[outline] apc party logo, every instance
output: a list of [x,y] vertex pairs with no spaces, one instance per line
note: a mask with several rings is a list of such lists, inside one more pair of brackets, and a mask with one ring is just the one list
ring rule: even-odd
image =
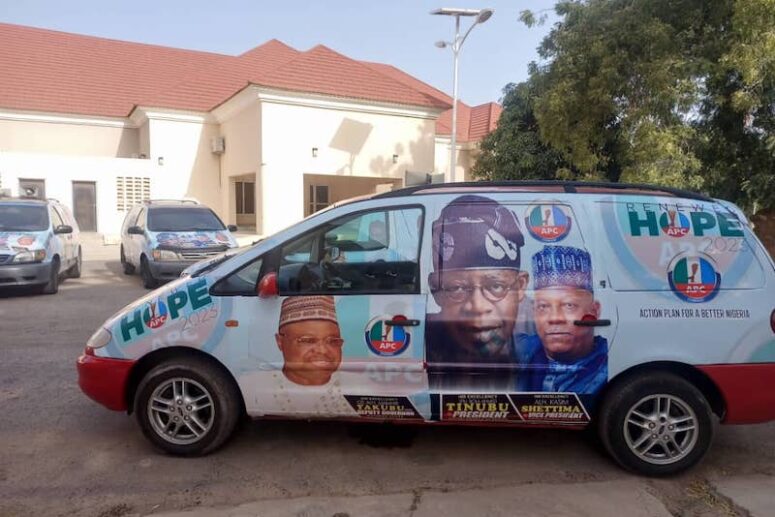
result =
[[693,255],[682,254],[675,258],[671,263],[668,269],[668,280],[672,291],[682,300],[696,303],[709,301],[717,295],[721,284],[721,276],[711,258],[703,254]]
[[691,231],[691,225],[689,219],[685,214],[674,210],[668,210],[663,212],[659,219],[659,226],[663,233],[671,237],[684,237]]
[[148,328],[152,329],[156,329],[162,326],[167,320],[169,313],[166,304],[160,300],[158,300],[148,303],[143,312],[143,321]]
[[532,236],[542,242],[558,242],[567,236],[570,231],[572,223],[568,208],[561,205],[534,205],[529,207],[525,221],[526,227]]
[[402,315],[398,315],[393,317],[387,316],[380,316],[371,320],[367,326],[365,333],[365,341],[371,351],[378,355],[387,357],[399,355],[407,349],[411,340],[411,335],[403,326],[395,325],[389,325],[388,321],[404,321],[408,319]]

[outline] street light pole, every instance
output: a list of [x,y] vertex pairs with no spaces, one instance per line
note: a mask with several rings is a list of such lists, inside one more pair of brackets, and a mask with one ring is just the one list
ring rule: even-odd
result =
[[457,123],[458,80],[459,60],[459,51],[460,49],[459,38],[460,16],[455,16],[456,25],[454,42],[452,46],[453,56],[453,100],[452,117],[451,140],[450,163],[449,174],[451,183],[456,181],[456,159],[457,151],[456,147]]
[[[457,117],[459,54],[463,44],[466,39],[476,25],[486,22],[492,15],[495,10],[489,9],[469,9],[441,8],[430,12],[434,15],[455,16],[455,36],[453,42],[438,41],[435,45],[440,48],[450,47],[453,53],[453,95],[452,118],[451,136],[450,159],[448,179],[452,182],[456,181],[457,127]],[[468,29],[461,39],[460,34],[460,16],[476,16],[474,22]]]

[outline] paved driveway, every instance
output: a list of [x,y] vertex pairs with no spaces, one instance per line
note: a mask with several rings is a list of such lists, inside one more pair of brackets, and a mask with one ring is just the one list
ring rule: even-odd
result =
[[[86,398],[77,387],[74,362],[94,328],[124,305],[145,293],[138,276],[126,277],[121,273],[117,248],[90,244],[85,251],[85,270],[82,279],[64,281],[58,295],[0,294],[0,515],[79,515],[110,516],[156,513],[207,506],[202,516],[214,511],[209,507],[229,507],[260,500],[295,499],[300,506],[283,506],[289,514],[332,515],[338,500],[367,501],[351,514],[407,515],[418,510],[444,508],[443,499],[479,497],[493,504],[514,505],[514,494],[534,493],[536,497],[551,498],[554,493],[567,506],[569,497],[583,507],[583,494],[589,494],[598,506],[609,490],[633,490],[633,494],[645,494],[657,507],[651,515],[744,515],[745,495],[767,501],[768,494],[755,487],[771,486],[775,477],[775,425],[721,427],[707,460],[692,472],[674,479],[655,481],[629,476],[616,467],[581,434],[567,431],[390,427],[302,422],[256,422],[243,424],[234,440],[224,450],[205,458],[181,459],[160,455],[146,442],[132,418],[103,408]],[[265,515],[264,510],[243,508],[221,514]],[[318,513],[305,504],[327,496]],[[406,501],[406,507],[384,508],[382,501]],[[612,516],[622,510],[611,496]]]

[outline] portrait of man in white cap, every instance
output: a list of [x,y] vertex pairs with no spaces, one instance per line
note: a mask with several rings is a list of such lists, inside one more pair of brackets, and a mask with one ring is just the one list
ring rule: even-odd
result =
[[515,213],[507,207],[489,198],[476,195],[465,195],[454,200],[442,209],[438,219],[432,224],[433,268],[429,278],[430,290],[441,312],[428,316],[426,327],[427,358],[429,365],[429,381],[432,389],[476,389],[513,391],[516,361],[513,337],[529,276],[520,269],[520,253],[524,238]]
[[299,385],[310,386],[322,385],[329,382],[333,373],[339,368],[342,358],[342,347],[344,342],[341,336],[333,296],[302,296],[285,298],[282,303],[278,331],[275,336],[277,345],[283,355],[284,361],[283,373],[287,379]]
[[607,342],[605,338],[594,335],[594,327],[575,325],[574,321],[600,318],[601,305],[594,297],[592,282],[592,269],[590,254],[583,249],[565,246],[546,246],[532,257],[532,274],[534,282],[534,317],[537,334],[521,340],[523,360],[532,366],[528,373],[520,377],[520,391],[563,392],[573,392],[581,394],[595,394],[607,383]]
[[355,411],[347,402],[342,392],[343,384],[338,371],[342,361],[343,340],[338,323],[335,302],[331,295],[286,297],[282,302],[277,332],[274,337],[283,360],[281,369],[254,371],[240,378],[240,384],[246,385],[249,392],[255,393],[253,403],[266,414],[283,414],[328,416],[355,415]]

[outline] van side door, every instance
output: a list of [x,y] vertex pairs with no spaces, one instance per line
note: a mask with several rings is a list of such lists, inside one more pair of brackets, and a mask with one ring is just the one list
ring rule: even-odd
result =
[[336,218],[277,247],[267,262],[264,272],[277,274],[279,297],[240,299],[250,318],[250,353],[252,363],[239,378],[249,413],[273,415],[361,417],[385,420],[427,418],[429,414],[426,377],[423,362],[424,320],[426,297],[420,288],[420,250],[424,209],[419,205],[378,208]]

